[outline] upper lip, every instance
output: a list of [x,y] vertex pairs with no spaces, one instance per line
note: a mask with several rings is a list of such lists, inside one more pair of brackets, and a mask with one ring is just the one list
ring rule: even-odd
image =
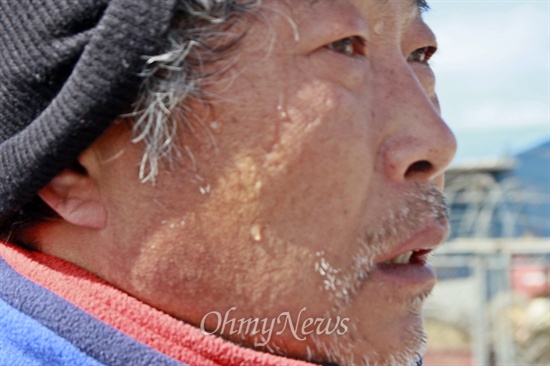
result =
[[406,239],[402,241],[392,250],[376,260],[376,264],[380,264],[391,260],[404,253],[411,252],[420,252],[424,255],[434,250],[442,244],[448,236],[449,230],[448,225],[444,225],[434,222],[426,225],[421,229],[413,233]]

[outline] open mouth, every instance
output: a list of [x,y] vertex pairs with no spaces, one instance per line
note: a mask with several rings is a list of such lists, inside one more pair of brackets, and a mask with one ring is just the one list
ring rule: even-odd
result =
[[440,246],[446,238],[448,233],[448,227],[437,223],[431,223],[398,245],[389,253],[378,259],[377,263],[379,267],[409,267],[406,265],[416,265],[413,267],[419,267],[426,266],[434,250]]
[[390,289],[396,293],[411,294],[417,294],[424,293],[431,290],[435,286],[436,280],[436,275],[433,269],[429,264],[429,260],[432,254],[445,240],[448,232],[448,227],[435,222],[431,222],[405,240],[391,246],[393,250],[382,256],[376,261],[376,265],[370,276],[371,279],[377,279],[385,283],[386,288]]
[[384,265],[395,264],[425,264],[429,261],[430,253],[433,251],[430,249],[420,249],[418,250],[410,250],[402,253],[389,260],[380,263]]

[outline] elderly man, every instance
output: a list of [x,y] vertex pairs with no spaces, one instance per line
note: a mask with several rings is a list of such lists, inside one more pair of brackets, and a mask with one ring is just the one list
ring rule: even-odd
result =
[[427,262],[430,252],[443,242],[449,229],[441,191],[444,171],[455,153],[455,139],[441,118],[429,60],[438,47],[434,36],[421,17],[428,5],[422,0],[87,0],[1,1],[0,6],[0,101],[1,135],[0,210],[2,242],[0,246],[0,363],[4,365],[178,365],[420,365],[425,343],[421,314],[422,302],[435,285],[435,277]]

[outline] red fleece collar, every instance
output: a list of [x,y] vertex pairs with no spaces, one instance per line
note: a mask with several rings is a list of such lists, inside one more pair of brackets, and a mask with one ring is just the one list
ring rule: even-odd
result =
[[96,276],[66,261],[38,252],[31,252],[9,244],[0,243],[0,255],[14,270],[36,283],[46,288],[97,318],[135,339],[175,359],[191,365],[210,366],[228,365],[305,366],[312,366],[313,364],[281,357],[241,347],[215,336],[203,334],[199,329],[178,320],[145,304],[110,285]]

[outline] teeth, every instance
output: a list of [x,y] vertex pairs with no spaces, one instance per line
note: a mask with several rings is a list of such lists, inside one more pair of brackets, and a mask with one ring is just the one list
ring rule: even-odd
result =
[[399,255],[391,260],[390,259],[390,263],[399,264],[404,264],[409,263],[411,257],[413,253],[413,251],[409,251]]

